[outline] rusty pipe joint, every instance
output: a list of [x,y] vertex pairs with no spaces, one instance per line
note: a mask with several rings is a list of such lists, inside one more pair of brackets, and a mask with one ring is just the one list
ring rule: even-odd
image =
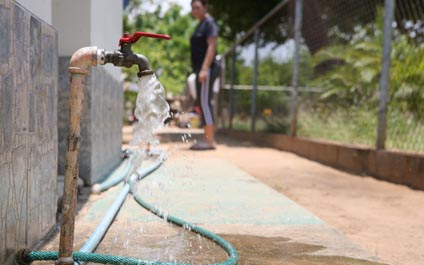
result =
[[32,263],[29,260],[29,256],[32,251],[33,250],[29,249],[30,248],[19,249],[15,257],[16,264],[21,265],[29,265]]
[[70,62],[69,68],[68,68],[71,74],[73,73],[78,74],[87,74],[90,66],[96,66],[98,63],[98,48],[94,46],[92,47],[85,47],[78,50],[72,55]]
[[120,50],[116,50],[113,52],[102,50],[98,50],[97,55],[99,59],[99,64],[105,64],[110,63],[114,65],[114,66],[130,68],[134,65],[138,65],[139,71],[137,74],[140,79],[143,76],[153,74],[153,72],[150,68],[148,59],[144,55],[138,54],[133,53],[131,49],[131,45],[127,44],[123,44]]

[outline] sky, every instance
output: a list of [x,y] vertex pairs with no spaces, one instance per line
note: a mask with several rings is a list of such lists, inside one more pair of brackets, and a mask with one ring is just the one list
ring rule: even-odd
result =
[[[270,56],[274,58],[275,62],[280,63],[284,63],[289,61],[293,57],[294,49],[294,41],[290,39],[284,43],[276,46],[276,43],[271,42],[262,47],[258,50],[258,54],[259,60]],[[251,44],[244,47],[241,51],[240,55],[245,61],[245,66],[252,66],[254,58],[254,44]]]
[[149,1],[143,1],[143,2],[142,6],[141,4],[142,12],[151,12],[155,11],[158,5],[162,5],[162,12],[166,12],[167,9],[173,4],[177,4],[181,6],[182,8],[182,12],[183,14],[188,13],[191,11],[191,0],[153,0]]

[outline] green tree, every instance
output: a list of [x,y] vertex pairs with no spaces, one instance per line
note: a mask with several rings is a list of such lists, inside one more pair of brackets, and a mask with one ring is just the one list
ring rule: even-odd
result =
[[[168,41],[164,40],[144,38],[140,39],[133,47],[133,52],[144,54],[149,60],[151,67],[159,73],[159,77],[166,90],[175,93],[179,93],[183,90],[187,74],[191,72],[190,50],[189,45],[189,39],[194,29],[196,22],[192,19],[190,15],[181,15],[181,6],[174,5],[162,15],[160,5],[155,12],[136,15],[133,21],[129,21],[128,17],[124,19],[124,30],[132,33],[136,31],[144,31],[171,35],[172,39]],[[136,80],[136,69],[131,68],[124,70],[128,75],[127,80]]]
[[[317,77],[315,83],[324,89],[321,98],[333,103],[346,106],[355,105],[375,106],[378,101],[379,91],[379,80],[381,69],[383,20],[383,9],[379,8],[375,23],[357,28],[348,45],[334,45],[323,48],[312,57],[316,66],[326,60],[340,61],[330,71]],[[424,117],[424,81],[421,76],[424,71],[424,46],[417,43],[407,35],[395,30],[392,44],[389,99],[390,105],[395,107],[402,111],[409,111],[417,117]]]
[[[309,50],[313,54],[318,50],[330,43],[329,32],[335,24],[340,30],[347,34],[352,32],[355,25],[372,21],[375,16],[375,8],[377,3],[381,3],[383,0],[346,0],[340,1],[334,0],[330,1],[314,0],[304,2],[303,9],[302,35]],[[210,0],[211,12],[217,19],[223,29],[223,38],[233,41],[249,29],[273,9],[277,5],[283,1],[279,0],[265,1],[250,0],[244,1]],[[266,22],[261,28],[265,40],[269,41],[284,42],[293,35],[292,31],[294,18],[295,0],[289,0],[285,7]],[[351,18],[346,21],[346,17]]]
[[[285,91],[264,91],[259,90],[257,93],[256,108],[257,106],[257,117],[259,117],[265,122],[267,132],[273,132],[286,133],[289,127],[288,118],[288,93]],[[258,72],[258,85],[265,86],[290,86],[292,79],[292,60],[284,62],[278,62],[272,55],[259,59]],[[247,65],[243,58],[236,61],[236,69],[235,84],[251,85],[253,81],[253,66]],[[313,70],[311,61],[311,57],[307,49],[302,49],[300,59],[300,66],[302,70],[299,77],[299,86],[305,86],[313,76]],[[252,102],[251,96],[252,90],[241,90],[236,92],[236,113],[245,116],[249,115]],[[271,110],[272,115],[262,115],[265,109]]]
[[281,1],[279,0],[256,1],[248,0],[242,2],[238,1],[218,0],[209,0],[210,9],[210,13],[216,18],[221,30],[221,36],[226,39],[232,41],[235,39],[238,34],[247,30],[251,27],[264,16]]

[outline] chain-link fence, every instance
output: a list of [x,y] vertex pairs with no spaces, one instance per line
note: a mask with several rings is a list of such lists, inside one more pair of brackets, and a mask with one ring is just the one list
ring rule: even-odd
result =
[[224,81],[220,96],[220,107],[221,127],[247,131],[280,133],[343,143],[424,153],[424,0],[348,0],[342,1],[330,0],[287,0],[277,5],[271,12],[255,25],[224,54]]

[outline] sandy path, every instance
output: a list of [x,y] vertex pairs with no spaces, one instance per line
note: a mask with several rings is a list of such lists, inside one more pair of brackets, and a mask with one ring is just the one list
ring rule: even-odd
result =
[[220,137],[217,151],[196,152],[188,150],[189,144],[181,143],[169,143],[164,145],[173,155],[186,156],[190,162],[190,157],[215,157],[227,159],[242,169],[276,190],[283,193],[346,235],[353,241],[380,258],[383,262],[394,265],[419,265],[424,263],[424,192],[413,190],[404,186],[389,183],[366,176],[358,176],[328,167],[313,161],[305,159],[291,153],[279,151],[274,149],[258,147],[248,142],[242,142],[232,139]]
[[378,257],[384,262],[394,265],[415,265],[424,264],[424,192],[415,190],[399,185],[377,180],[372,177],[352,175],[300,157],[291,153],[283,152],[274,149],[256,147],[246,142],[240,142],[226,138],[221,138],[217,151],[196,152],[188,150],[188,144],[167,144],[175,155],[211,157],[225,158],[271,187],[281,192],[348,236],[352,241],[360,245]]

